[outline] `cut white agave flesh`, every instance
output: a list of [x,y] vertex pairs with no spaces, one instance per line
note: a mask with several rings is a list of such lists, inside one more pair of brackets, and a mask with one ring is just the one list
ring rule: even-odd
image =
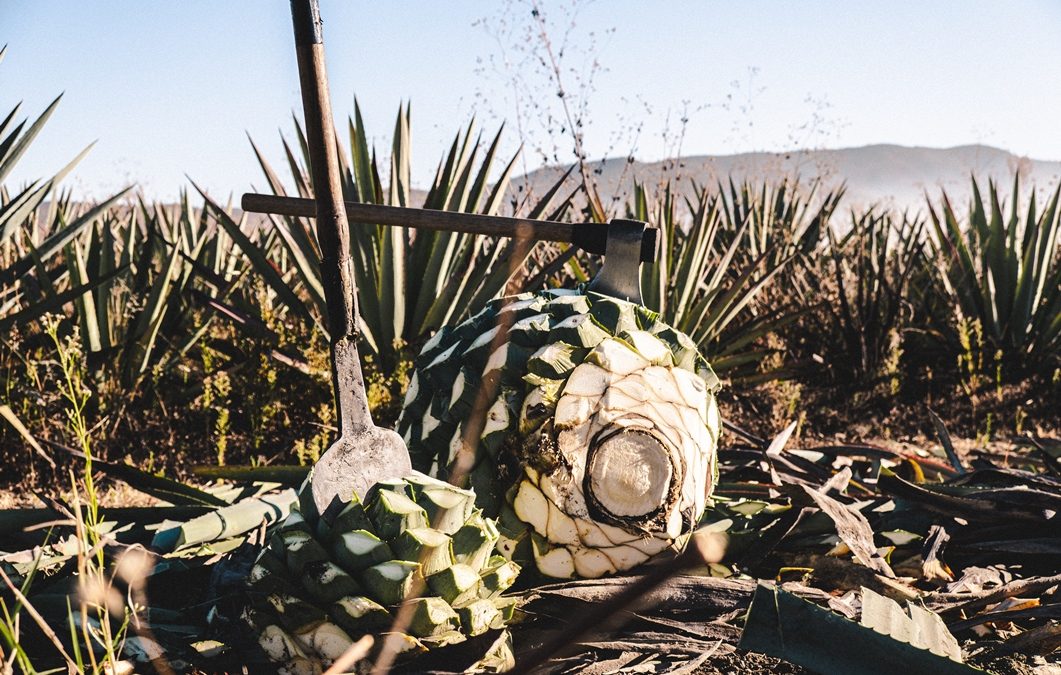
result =
[[670,513],[667,523],[666,534],[671,540],[675,539],[681,535],[683,530],[683,519],[680,509],[676,508]]
[[548,517],[549,511],[548,502],[542,493],[528,480],[522,480],[520,484],[515,498],[513,502],[513,509],[519,519],[531,525],[538,534],[544,536],[548,535]]
[[664,366],[671,366],[674,360],[672,353],[665,343],[647,331],[631,331],[624,336],[630,344],[644,357],[654,364]]
[[419,394],[419,380],[417,371],[414,370],[409,382],[403,404],[403,408],[407,408],[414,401],[415,401]]
[[[556,435],[557,447],[570,465],[570,474],[569,479],[556,485],[557,489],[562,489],[569,495],[576,491],[581,492],[579,485],[585,473],[585,464],[592,435],[599,430],[599,425],[585,424],[571,429],[565,429]],[[582,513],[569,506],[565,509],[570,513]]]
[[544,311],[551,315],[564,318],[576,314],[583,314],[588,312],[589,308],[589,304],[585,296],[577,292],[564,295],[560,295],[547,302],[543,307]]
[[585,397],[598,397],[604,393],[613,379],[612,373],[595,364],[589,363],[582,363],[575,367],[562,391],[563,395],[569,395]]
[[706,431],[707,426],[704,419],[695,409],[684,406],[676,407],[681,417],[680,428],[689,432],[692,437],[698,429]]
[[413,562],[393,560],[368,568],[363,574],[364,583],[372,591],[372,595],[385,605],[395,605],[406,599],[413,587],[413,581],[420,571],[420,564]]
[[665,368],[658,366],[651,366],[638,374],[642,377],[642,382],[650,388],[654,399],[685,406],[686,402],[679,392],[673,373],[676,369]]
[[486,596],[493,596],[511,587],[517,578],[520,569],[518,565],[501,557],[492,556],[488,565],[481,575],[483,586],[483,591]]
[[630,545],[623,545],[600,549],[600,550],[612,563],[618,570],[629,570],[647,561],[651,554],[637,547],[644,540],[640,540]]
[[678,388],[678,390],[687,406],[699,411],[706,405],[707,391],[705,383],[698,375],[682,369],[674,369],[672,373]]
[[512,341],[517,341],[528,346],[535,343],[539,344],[546,339],[550,326],[550,315],[546,313],[532,315],[522,319],[514,323],[510,329],[509,336]]
[[643,371],[641,372],[632,374],[617,381],[607,390],[610,392],[620,392],[631,399],[640,402],[652,402],[655,397],[651,389],[644,380]]
[[554,427],[558,429],[566,429],[582,425],[588,422],[594,410],[595,399],[583,396],[563,395],[557,403],[554,418]]
[[584,578],[598,578],[605,575],[614,574],[617,570],[613,562],[601,551],[589,548],[579,547],[574,550],[573,557],[576,574]]
[[359,530],[344,533],[337,539],[333,548],[337,561],[350,573],[355,574],[377,563],[385,560],[392,555],[388,545],[370,532]]
[[582,491],[582,478],[584,474],[584,467],[580,464],[572,467],[571,473],[563,472],[557,472],[547,484],[543,476],[542,483],[547,485],[553,497],[547,497],[547,501],[554,504],[577,523],[584,519],[589,518],[589,513],[584,495]]
[[496,544],[496,549],[500,555],[507,560],[511,560],[519,543],[519,540],[502,535],[500,535]]
[[425,370],[429,370],[450,360],[456,351],[460,346],[460,341],[445,350],[434,359],[425,368]]
[[524,400],[520,413],[519,430],[520,436],[525,436],[541,425],[548,415],[550,411],[547,406],[546,401],[547,399],[544,390],[540,387],[534,387],[527,395]]
[[546,499],[554,503],[560,503],[563,498],[561,490],[557,486],[556,481],[559,476],[552,476],[546,475],[538,477],[531,467],[527,467],[526,471],[532,478],[536,482],[538,487],[542,492]]
[[494,339],[500,330],[500,326],[495,325],[495,326],[478,336],[464,351],[464,355],[468,355],[473,352],[486,346]]
[[612,515],[619,517],[637,517],[652,513],[664,506],[670,491],[674,473],[670,454],[658,439],[645,432],[629,431],[613,434],[600,443],[593,452],[588,469],[590,490],[599,504]]
[[[677,443],[678,439],[677,431],[682,431],[684,422],[681,410],[691,410],[682,405],[656,400],[649,400],[641,407],[641,414],[655,422],[654,426],[664,434],[671,441]],[[697,423],[697,427],[704,427],[703,423]]]
[[352,645],[353,641],[349,635],[338,626],[333,623],[327,621],[308,631],[295,636],[307,652],[315,654],[327,661],[334,661],[341,657]]
[[505,367],[508,357],[509,347],[509,343],[505,343],[492,352],[483,370],[484,374],[500,370]]
[[414,607],[408,630],[412,635],[422,638],[432,638],[456,630],[459,625],[459,617],[453,608],[439,597],[419,597],[409,601]]
[[453,384],[450,397],[450,410],[460,401],[466,385],[467,379],[462,369],[458,373]]
[[587,547],[592,548],[600,548],[614,545],[614,542],[607,537],[602,530],[602,524],[586,519],[576,519],[575,522],[579,532],[579,537],[582,544]]
[[427,577],[428,585],[436,594],[447,602],[452,604],[465,593],[475,587],[480,582],[479,575],[472,567],[457,562],[447,568]]
[[637,541],[644,536],[638,533],[633,533],[614,525],[597,522],[596,528],[605,543],[593,545],[598,546],[614,546]]
[[563,378],[568,376],[578,364],[575,363],[575,358],[582,358],[578,355],[585,351],[565,342],[550,342],[540,348],[531,355],[528,361],[528,367],[532,373],[536,373],[540,376],[550,378]]
[[422,352],[429,352],[435,349],[439,346],[444,335],[444,331],[440,330],[434,333],[424,344],[422,348]]
[[447,462],[447,466],[451,466],[457,459],[464,445],[463,436],[463,424],[456,427],[456,429],[448,444]]
[[456,608],[462,628],[466,631],[469,636],[476,636],[484,633],[491,628],[501,623],[502,619],[501,614],[492,601],[481,599]]
[[425,412],[423,419],[421,434],[421,441],[425,441],[428,437],[439,425],[441,421],[430,414],[430,412]]
[[284,662],[300,657],[304,657],[305,653],[292,636],[277,625],[268,625],[259,635],[258,642],[262,649],[272,662]]
[[482,438],[491,434],[507,430],[511,423],[511,418],[508,407],[506,396],[503,394],[496,399],[488,410],[482,434]]
[[605,392],[600,401],[600,406],[603,412],[609,413],[609,417],[626,414],[630,412],[636,412],[636,409],[641,407],[643,399],[635,398],[627,394],[617,386],[612,386]]
[[626,342],[613,338],[607,338],[593,349],[587,359],[591,363],[595,363],[610,372],[619,375],[627,375],[650,366],[650,362],[633,350]]
[[552,328],[548,338],[550,342],[560,341],[587,348],[593,348],[609,337],[608,332],[597,324],[590,314],[576,314],[556,323]]
[[524,467],[524,471],[528,478],[537,486],[541,489],[540,483],[542,476],[534,467],[528,465]]
[[705,414],[705,420],[708,427],[711,432],[712,436],[716,441],[719,438],[721,430],[721,419],[717,401],[712,395],[708,401]]
[[534,554],[537,567],[542,574],[553,578],[566,579],[571,578],[575,572],[573,556],[566,547],[555,547],[543,553],[539,551],[539,547],[535,546]]
[[302,586],[316,602],[323,602],[332,603],[345,596],[358,593],[361,589],[352,576],[330,561],[325,561],[307,567],[303,576]]
[[380,605],[369,598],[362,596],[349,596],[338,600],[335,604],[336,608],[340,609],[343,613],[353,619],[360,619],[371,614],[385,614],[386,610]]
[[562,511],[558,507],[553,501],[545,500],[548,505],[547,538],[553,543],[567,545],[578,545],[580,541],[577,527],[573,518]]
[[544,306],[544,301],[536,297],[532,297],[527,299],[506,303],[498,312],[498,314],[502,314],[512,312],[519,312],[528,308]]
[[452,553],[450,537],[438,530],[429,527],[406,529],[391,542],[391,547],[397,559],[412,562],[419,562],[422,568],[424,576],[434,574],[454,564]]

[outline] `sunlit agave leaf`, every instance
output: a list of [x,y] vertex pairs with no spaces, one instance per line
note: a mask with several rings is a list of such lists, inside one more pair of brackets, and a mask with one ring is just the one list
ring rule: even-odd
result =
[[[43,260],[47,259],[93,223],[97,217],[104,213],[132,188],[128,187],[89,209],[64,228],[46,238],[37,248],[36,254]],[[34,266],[31,258],[27,256],[16,261],[6,269],[0,271],[0,286],[11,284]]]
[[297,497],[292,488],[281,492],[243,500],[208,513],[171,528],[160,530],[152,540],[152,547],[160,551],[171,552],[181,548],[232,539],[251,531],[265,523],[276,523],[286,518]]
[[939,618],[927,610],[911,605],[912,619],[894,602],[863,588],[863,620],[861,625],[776,587],[760,583],[755,592],[739,647],[777,657],[819,672],[865,675],[895,672],[930,673],[965,675],[984,672],[960,662],[960,652],[955,653],[956,643]]
[[249,260],[254,268],[263,278],[291,312],[312,324],[316,321],[310,314],[302,302],[286,283],[270,262],[265,252],[251,241],[236,222],[219,206],[212,200],[193,182],[193,186],[198,190],[216,217],[216,222],[223,228]]
[[59,95],[52,101],[35,121],[23,132],[23,125],[19,125],[10,136],[10,142],[5,138],[5,147],[0,147],[0,184],[4,181],[21,157],[28,149],[30,145],[46,124],[60,102],[63,95]]
[[6,330],[14,326],[23,326],[39,319],[46,314],[60,311],[62,307],[110,280],[118,276],[125,271],[125,267],[117,269],[108,276],[99,278],[84,284],[68,288],[40,302],[36,303],[17,312],[0,318],[0,331]]
[[941,333],[948,336],[952,344],[959,342],[953,326],[965,321],[975,321],[980,325],[991,348],[1001,350],[1007,377],[1056,360],[1061,343],[1061,265],[1061,216],[1057,208],[1061,186],[1056,187],[1044,210],[1038,213],[1033,195],[1023,216],[1018,209],[1020,190],[1018,174],[1014,180],[1010,216],[1004,217],[998,189],[993,181],[989,183],[986,201],[974,179],[972,200],[966,219],[960,219],[945,193],[938,209],[931,203],[929,211],[935,237],[930,240],[935,266],[935,282],[955,314],[950,321],[941,322],[934,316]]

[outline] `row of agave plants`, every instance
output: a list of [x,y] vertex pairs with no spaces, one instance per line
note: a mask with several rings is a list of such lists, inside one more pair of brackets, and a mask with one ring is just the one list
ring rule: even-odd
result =
[[[0,187],[0,373],[5,386],[0,437],[45,443],[42,456],[72,444],[49,412],[57,340],[76,341],[90,397],[93,434],[141,461],[149,448],[128,449],[130,438],[162,449],[208,443],[222,464],[232,435],[248,457],[288,461],[293,446],[302,461],[311,460],[328,436],[327,338],[318,249],[310,220],[292,217],[241,215],[195,186],[175,204],[150,204],[128,189],[95,204],[80,202],[60,185],[80,156],[54,176],[15,189]],[[1057,188],[1041,204],[1015,181],[1008,195],[991,182],[983,193],[977,184],[966,212],[942,197],[927,201],[923,217],[874,208],[858,212],[841,212],[843,190],[786,181],[774,184],[637,186],[623,213],[658,225],[663,241],[661,260],[641,272],[646,304],[699,343],[721,376],[740,387],[782,377],[867,386],[895,377],[903,352],[926,354],[938,372],[968,386],[1038,373],[1056,381],[1061,351],[1061,225]],[[508,240],[353,224],[350,237],[360,295],[362,343],[369,368],[374,403],[393,416],[413,353],[436,329],[471,314],[499,293],[584,282],[600,262],[559,244],[520,248]],[[426,193],[411,189],[410,108],[401,106],[386,161],[381,161],[357,110],[349,123],[349,146],[340,152],[346,198],[365,202],[576,221],[606,218],[591,187],[572,180],[570,170],[539,196],[513,187],[516,158],[500,156],[501,132],[484,139],[472,123],[457,133]],[[303,133],[296,121],[278,171],[253,143],[269,191],[310,197]],[[20,119],[18,107],[0,123],[0,186],[44,126],[59,100],[33,121]],[[150,433],[151,418],[170,420]],[[25,464],[14,454],[8,467]]]

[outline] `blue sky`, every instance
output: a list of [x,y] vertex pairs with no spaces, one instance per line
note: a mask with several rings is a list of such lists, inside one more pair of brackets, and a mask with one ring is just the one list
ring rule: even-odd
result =
[[[984,142],[1039,159],[1061,159],[1061,137],[1056,122],[1061,106],[1061,3],[1052,0],[901,2],[800,1],[664,2],[540,0],[555,52],[567,40],[561,65],[570,104],[584,111],[585,150],[593,158],[607,153],[656,160],[677,151],[681,117],[687,117],[680,151],[694,154],[889,143],[938,147]],[[172,198],[190,176],[221,198],[262,182],[246,133],[278,164],[281,159],[278,131],[291,132],[291,111],[301,114],[287,1],[0,0],[0,43],[9,47],[0,69],[0,115],[23,99],[25,114],[37,114],[57,93],[66,91],[58,112],[9,182],[13,184],[54,171],[92,140],[99,142],[69,182],[82,194],[97,197],[136,181],[151,198]],[[527,169],[549,156],[571,160],[571,140],[541,120],[561,112],[555,87],[533,61],[541,51],[529,2],[322,0],[333,100],[341,122],[351,112],[356,92],[368,127],[385,152],[399,101],[412,100],[414,183],[425,184],[458,127],[474,114],[489,133],[506,118],[506,150],[513,151],[524,135]],[[572,79],[575,72],[592,75],[592,91]]]

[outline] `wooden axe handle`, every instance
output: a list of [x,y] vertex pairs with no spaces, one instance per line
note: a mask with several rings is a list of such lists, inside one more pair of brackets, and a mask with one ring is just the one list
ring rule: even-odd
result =
[[[421,229],[479,234],[495,237],[509,237],[533,240],[571,243],[590,253],[606,254],[608,225],[603,223],[568,223],[501,216],[368,204],[346,201],[344,204],[348,220],[359,223],[410,227]],[[314,217],[316,213],[314,200],[252,193],[243,194],[241,204],[243,211],[301,217]],[[655,230],[647,229],[644,234],[641,262],[655,261]]]

